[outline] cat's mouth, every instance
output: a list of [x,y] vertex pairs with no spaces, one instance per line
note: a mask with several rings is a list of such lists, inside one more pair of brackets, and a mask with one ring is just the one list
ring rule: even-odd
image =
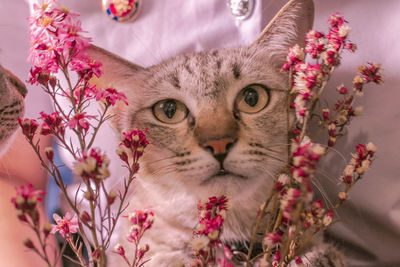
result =
[[221,179],[230,178],[237,179],[235,178],[242,179],[248,179],[245,176],[228,171],[223,168],[221,168],[218,172],[212,175],[208,178],[201,182],[201,185],[205,185],[213,181]]

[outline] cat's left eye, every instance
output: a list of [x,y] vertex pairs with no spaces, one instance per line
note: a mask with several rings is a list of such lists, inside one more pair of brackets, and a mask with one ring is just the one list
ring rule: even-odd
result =
[[247,113],[256,113],[262,110],[268,105],[269,101],[269,92],[268,88],[262,85],[257,84],[253,84],[246,87],[240,91],[236,98],[235,103],[237,110]]
[[166,123],[173,124],[178,123],[182,121],[186,118],[188,113],[188,109],[186,107],[182,102],[172,99],[165,99],[167,100],[162,100],[156,103],[152,108],[154,116],[160,121]]

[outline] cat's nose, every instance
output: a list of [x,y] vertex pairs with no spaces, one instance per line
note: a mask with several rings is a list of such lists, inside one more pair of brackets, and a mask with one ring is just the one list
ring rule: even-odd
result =
[[221,167],[223,162],[226,157],[229,150],[233,145],[235,143],[235,139],[234,139],[230,137],[224,137],[226,138],[214,139],[209,139],[206,141],[201,143],[201,146],[207,150],[210,150],[215,158],[221,163]]
[[233,138],[227,137],[226,138],[216,139],[211,139],[204,142],[202,142],[201,146],[207,149],[211,149],[213,154],[215,155],[222,154],[227,154],[228,151],[235,141]]

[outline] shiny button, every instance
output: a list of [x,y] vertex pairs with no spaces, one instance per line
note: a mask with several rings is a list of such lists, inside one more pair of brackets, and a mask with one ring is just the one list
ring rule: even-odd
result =
[[234,15],[235,16],[237,20],[244,20],[248,18],[251,14],[253,10],[254,6],[254,1],[256,0],[227,0],[227,4],[233,16]]
[[137,18],[140,11],[141,5],[141,0],[102,0],[102,4],[103,10],[111,19],[117,22],[131,22],[133,21]]

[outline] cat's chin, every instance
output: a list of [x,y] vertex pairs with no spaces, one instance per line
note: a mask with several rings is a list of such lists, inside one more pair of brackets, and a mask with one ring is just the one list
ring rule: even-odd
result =
[[208,186],[208,185],[221,182],[225,182],[228,180],[246,180],[249,178],[248,177],[235,173],[222,169],[220,171],[212,175],[201,182],[200,185],[204,186]]

